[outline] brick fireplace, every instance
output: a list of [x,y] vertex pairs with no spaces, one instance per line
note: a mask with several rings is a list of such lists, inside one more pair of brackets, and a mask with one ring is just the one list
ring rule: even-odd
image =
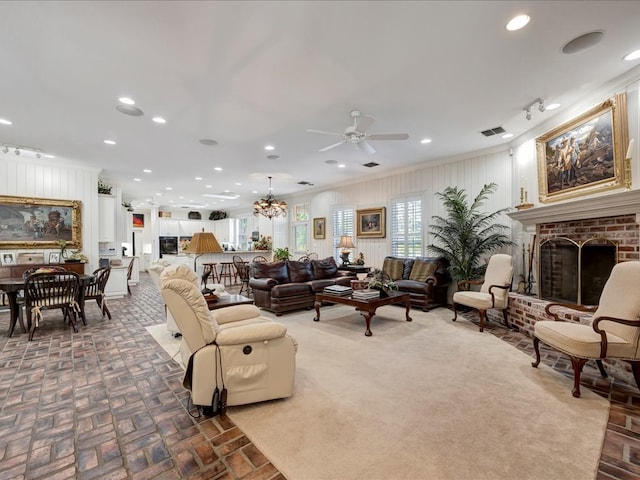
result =
[[[542,240],[558,237],[564,237],[576,242],[585,242],[595,237],[601,237],[617,245],[617,262],[640,260],[640,190],[631,190],[594,198],[576,200],[555,205],[548,205],[510,213],[510,217],[522,225],[522,237],[525,244],[535,233],[538,246]],[[532,337],[534,324],[540,319],[551,319],[545,315],[544,310],[549,302],[538,297],[537,281],[534,287],[535,295],[509,294],[509,320],[524,333]],[[634,381],[628,363],[615,361],[608,363],[608,369],[612,375],[617,376],[632,384]],[[570,313],[564,315],[565,320],[585,323],[590,323],[590,316]],[[488,311],[488,317],[493,321],[502,322],[502,314],[496,311]],[[535,262],[535,274],[536,280],[541,274],[538,270],[539,249],[536,249]],[[516,278],[522,272],[515,271]],[[517,230],[517,223],[513,228]]]

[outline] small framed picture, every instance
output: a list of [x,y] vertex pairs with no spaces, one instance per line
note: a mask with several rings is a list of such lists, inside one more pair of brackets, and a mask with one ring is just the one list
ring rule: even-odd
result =
[[13,253],[6,253],[2,254],[2,265],[13,265],[16,263],[15,258],[15,254]]
[[51,252],[49,255],[49,263],[52,264],[56,264],[60,263],[60,253],[58,252]]
[[326,217],[313,218],[313,239],[325,239],[326,235]]

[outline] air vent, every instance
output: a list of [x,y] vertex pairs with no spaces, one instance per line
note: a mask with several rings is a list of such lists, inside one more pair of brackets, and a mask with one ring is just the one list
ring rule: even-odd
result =
[[313,183],[306,181],[302,181],[298,182],[299,185],[303,185],[310,186],[314,185]]
[[368,168],[372,168],[378,166],[379,166],[379,164],[375,162],[370,162],[362,165]]
[[500,126],[480,132],[485,136],[488,137],[498,134],[501,134],[506,132],[504,128]]

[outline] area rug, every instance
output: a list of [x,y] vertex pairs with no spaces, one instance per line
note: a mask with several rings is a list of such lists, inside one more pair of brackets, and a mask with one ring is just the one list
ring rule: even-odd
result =
[[312,310],[271,317],[286,325],[299,344],[294,397],[229,409],[228,416],[289,480],[350,479],[552,479],[594,479],[608,417],[609,402],[584,388],[580,400],[571,396],[572,380],[544,366],[531,368],[531,358],[487,332],[479,333],[477,326],[463,319],[453,324],[451,312],[442,308],[428,313],[412,310],[413,323],[404,321],[404,308],[392,306],[381,307],[372,322],[373,337],[365,337],[363,318],[349,306],[323,306],[320,322],[313,322]]

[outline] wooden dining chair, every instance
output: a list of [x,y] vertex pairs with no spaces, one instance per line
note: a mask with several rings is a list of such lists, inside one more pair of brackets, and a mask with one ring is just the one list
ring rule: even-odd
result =
[[110,321],[112,318],[106,303],[105,292],[106,285],[109,278],[110,277],[111,267],[107,266],[108,267],[102,267],[97,269],[93,272],[94,278],[91,282],[84,287],[84,298],[85,302],[92,299],[96,301],[101,310],[103,318],[106,313]]
[[249,264],[243,260],[240,256],[234,255],[232,258],[234,266],[236,270],[237,277],[238,277],[241,283],[241,288],[239,293],[241,295],[246,286],[247,294],[249,293]]
[[61,309],[64,313],[63,321],[68,317],[74,331],[78,331],[76,323],[76,313],[80,311],[78,303],[79,281],[79,275],[74,272],[64,271],[66,272],[48,272],[34,273],[28,276],[25,282],[25,304],[29,334],[29,341],[32,341],[36,329],[43,319],[42,311],[49,309]]
[[130,282],[132,275],[133,268],[134,264],[134,259],[132,258],[129,264],[127,271],[127,287],[128,295],[132,295],[131,291],[129,282]]

